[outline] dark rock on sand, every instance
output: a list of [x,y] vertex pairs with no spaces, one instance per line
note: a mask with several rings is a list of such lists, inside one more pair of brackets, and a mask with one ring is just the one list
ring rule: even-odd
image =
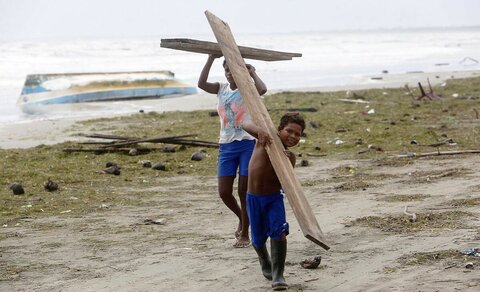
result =
[[14,184],[11,184],[9,188],[11,189],[14,195],[20,195],[25,193],[23,188],[21,184],[17,183],[12,183]]
[[106,165],[107,168],[113,166],[118,166],[117,163],[113,162],[107,162]]
[[163,164],[159,162],[160,163],[156,163],[152,165],[152,169],[164,171],[166,171],[166,166]]
[[43,184],[45,190],[49,191],[50,192],[58,190],[58,184],[54,182],[49,179]]
[[309,165],[309,161],[305,159],[303,161],[302,159],[300,165],[303,167],[305,167]]
[[204,159],[205,158],[205,154],[201,152],[197,152],[195,153],[191,156],[191,160],[196,161],[200,161]]
[[306,259],[300,262],[300,264],[303,268],[308,269],[316,269],[319,265],[321,262],[321,256],[317,256],[312,259]]
[[107,174],[120,175],[121,171],[120,173],[120,167],[116,166],[118,165],[115,165],[108,167],[101,172]]
[[162,152],[167,153],[175,153],[176,151],[176,147],[174,146],[165,146],[162,148]]

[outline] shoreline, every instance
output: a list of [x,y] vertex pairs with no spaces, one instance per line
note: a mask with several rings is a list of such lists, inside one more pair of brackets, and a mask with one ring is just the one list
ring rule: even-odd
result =
[[[6,124],[0,124],[0,149],[29,148],[44,144],[49,145],[77,139],[72,134],[67,132],[77,121],[96,119],[105,117],[104,109],[121,111],[109,113],[107,117],[125,116],[133,114],[142,110],[146,112],[153,111],[160,112],[206,110],[216,110],[216,96],[203,92],[186,96],[153,100],[136,101],[134,105],[127,102],[129,110],[125,111],[125,104],[121,102],[113,103],[96,103],[63,105],[51,107],[48,113],[65,112],[83,110],[96,110],[104,115],[97,114],[85,116],[55,117],[27,120]],[[432,86],[444,83],[449,79],[456,79],[480,76],[480,70],[469,70],[467,71],[425,72],[415,72],[399,74],[380,74],[362,77],[361,83],[330,86],[299,88],[284,90],[269,90],[268,95],[284,92],[307,92],[322,91],[326,92],[386,88],[398,88],[407,84],[411,88],[418,88],[417,82],[421,82],[425,90],[428,90],[428,78]]]

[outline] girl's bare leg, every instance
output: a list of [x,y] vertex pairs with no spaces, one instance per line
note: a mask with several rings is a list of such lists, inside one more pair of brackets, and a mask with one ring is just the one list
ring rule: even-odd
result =
[[233,195],[233,185],[235,177],[233,176],[223,176],[218,178],[218,189],[219,195],[222,200],[227,207],[238,217],[239,223],[237,229],[235,233],[236,237],[240,235],[242,228],[242,211],[237,201]]

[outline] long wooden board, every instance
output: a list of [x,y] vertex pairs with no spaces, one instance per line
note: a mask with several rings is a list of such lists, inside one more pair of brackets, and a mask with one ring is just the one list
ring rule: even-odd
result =
[[277,134],[277,131],[256,89],[253,81],[249,74],[233,36],[228,25],[209,11],[205,13],[227,63],[237,85],[254,122],[261,127],[268,129],[270,135],[274,138],[274,142],[266,149],[290,205],[305,237],[324,248],[328,250],[329,248],[311,207],[306,199],[298,179],[289,160],[283,152],[284,148]]
[[[193,52],[209,54],[221,54],[222,51],[217,43],[183,38],[176,38],[174,39],[161,39],[161,47]],[[303,54],[268,50],[249,47],[239,46],[239,49],[242,57],[248,59],[254,59],[258,60],[269,61],[292,60],[293,57],[301,57]]]

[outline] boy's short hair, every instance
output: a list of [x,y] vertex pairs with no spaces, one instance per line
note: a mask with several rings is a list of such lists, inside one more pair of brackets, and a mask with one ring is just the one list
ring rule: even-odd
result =
[[302,127],[302,132],[303,132],[305,128],[305,121],[303,117],[297,112],[288,112],[283,115],[280,120],[280,125],[279,123],[278,129],[279,131],[283,129],[284,127],[290,123],[295,123]]

